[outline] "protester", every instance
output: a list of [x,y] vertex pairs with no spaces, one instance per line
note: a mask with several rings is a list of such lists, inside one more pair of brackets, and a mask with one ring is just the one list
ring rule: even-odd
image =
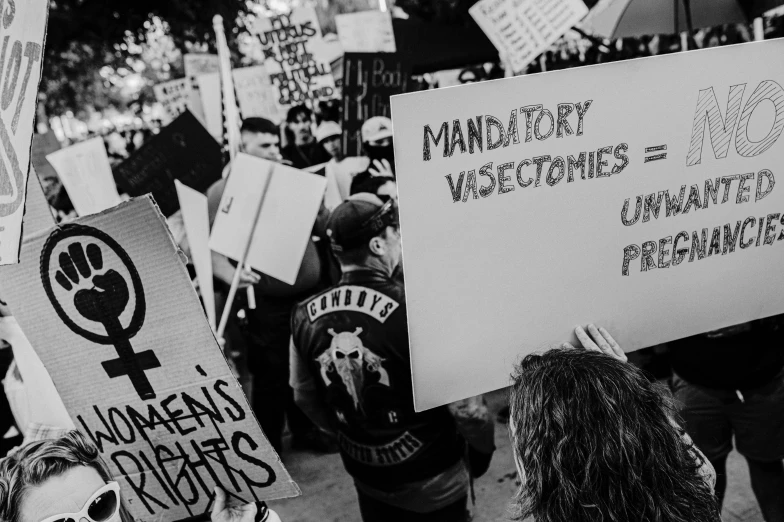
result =
[[516,370],[510,394],[511,413],[510,430],[514,457],[521,483],[515,502],[518,520],[531,516],[536,522],[599,521],[720,522],[719,508],[711,490],[715,476],[709,464],[676,423],[674,407],[666,390],[658,383],[649,381],[641,370],[628,363],[622,350],[606,330],[589,325],[587,334],[581,326],[575,330],[584,350],[579,350],[569,345],[525,357]]
[[[382,166],[391,171],[393,177],[395,164],[394,159],[393,134],[392,122],[389,118],[381,116],[376,116],[368,119],[364,122],[361,128],[361,134],[363,145],[363,150],[365,154],[370,160],[372,166]],[[384,175],[384,173],[379,173],[379,175]]]
[[312,131],[313,122],[311,110],[303,105],[292,106],[287,113],[286,126],[288,143],[283,149],[282,153],[285,159],[289,161],[294,168],[302,169],[327,162],[330,158],[315,138]]
[[463,428],[466,419],[444,406],[416,414],[413,409],[404,288],[392,275],[402,256],[396,204],[391,199],[384,203],[372,194],[355,195],[336,208],[329,219],[327,232],[343,273],[339,284],[298,305],[292,318],[291,381],[297,403],[324,430],[337,432],[343,461],[356,486],[362,518],[367,522],[402,521],[465,521],[469,473],[464,461],[464,435],[477,453],[493,455],[492,421],[488,415],[479,416],[481,428]]
[[395,179],[389,176],[372,175],[367,171],[356,176],[351,185],[351,195],[359,193],[369,193],[374,194],[383,198],[387,197],[397,199],[397,185]]
[[716,495],[722,503],[726,487],[726,461],[735,440],[735,447],[747,460],[752,487],[766,522],[784,522],[784,386],[784,352],[781,348],[784,332],[782,325],[783,316],[777,316],[679,340],[669,344],[673,370],[672,389],[689,434],[717,471]]
[[[58,439],[50,439],[28,444],[0,462],[0,521],[9,522],[133,522],[132,517],[123,499],[120,484],[112,480],[111,473],[94,445],[77,431],[72,431]],[[225,503],[226,495],[220,488],[216,488],[216,496],[211,515],[212,522],[253,522],[257,512],[257,505],[252,503],[239,507],[228,507]]]
[[[247,358],[248,369],[254,378],[251,397],[251,404],[262,428],[273,447],[280,453],[286,417],[292,437],[292,447],[296,449],[308,449],[324,452],[331,451],[331,444],[299,409],[294,403],[293,392],[289,386],[288,346],[291,333],[290,314],[297,302],[310,296],[329,285],[331,275],[328,269],[327,252],[321,251],[312,239],[308,244],[294,285],[290,285],[265,274],[244,269],[241,278],[241,288],[253,287],[257,303],[255,309],[251,309],[243,303],[244,292],[238,293],[239,306],[245,309],[247,325],[244,331],[244,339],[248,349]],[[281,161],[276,125],[263,118],[248,118],[243,123],[241,130],[242,152],[272,161]],[[226,257],[213,252],[213,269],[215,277],[228,289],[236,268]],[[207,190],[209,219],[212,225],[217,214],[226,181],[224,177]],[[327,214],[323,208],[314,226],[314,235],[322,234]]]

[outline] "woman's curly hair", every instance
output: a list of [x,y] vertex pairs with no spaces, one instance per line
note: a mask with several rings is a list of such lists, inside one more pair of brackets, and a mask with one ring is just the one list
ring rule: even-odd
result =
[[[100,456],[97,447],[77,431],[71,431],[62,437],[29,443],[0,461],[0,522],[19,522],[21,505],[28,488],[40,485],[48,479],[62,474],[71,469],[80,466],[86,466],[95,469],[105,482],[113,481],[110,471]],[[132,522],[132,517],[121,500],[120,513],[123,522]]]
[[529,355],[517,366],[510,394],[510,427],[513,449],[521,476],[521,487],[515,499],[516,520],[531,516],[538,522],[720,522],[719,506],[711,487],[699,471],[704,460],[673,421],[677,417],[668,393],[660,384],[650,382],[638,368],[607,355],[591,351],[557,348],[538,355]]

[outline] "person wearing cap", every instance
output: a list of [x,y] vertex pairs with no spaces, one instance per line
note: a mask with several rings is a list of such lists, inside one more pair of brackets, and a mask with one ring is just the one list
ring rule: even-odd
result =
[[330,212],[349,197],[353,177],[359,173],[367,170],[369,163],[368,157],[344,157],[341,144],[342,131],[340,125],[332,121],[323,121],[316,130],[316,137],[317,141],[331,157],[321,170],[315,172],[323,175],[328,179],[324,199],[324,205]]
[[404,288],[392,275],[401,258],[401,242],[396,202],[390,197],[385,203],[375,195],[364,193],[350,197],[333,211],[327,224],[327,237],[342,269],[342,277],[337,285],[299,304],[292,315],[291,362],[291,383],[296,402],[323,430],[336,432],[344,466],[355,482],[362,519],[366,522],[403,521],[465,521],[469,475],[463,458],[466,447],[449,407],[439,407],[418,413],[414,412]]
[[360,192],[355,186],[363,186],[369,178],[378,176],[395,177],[394,164],[393,130],[391,119],[381,116],[375,116],[366,120],[362,126],[361,131],[364,152],[369,161],[367,168],[353,177],[350,189],[351,194]]
[[286,121],[287,144],[282,150],[283,157],[290,162],[293,167],[299,169],[304,169],[327,162],[331,158],[316,140],[312,131],[312,111],[304,105],[297,105],[288,110]]

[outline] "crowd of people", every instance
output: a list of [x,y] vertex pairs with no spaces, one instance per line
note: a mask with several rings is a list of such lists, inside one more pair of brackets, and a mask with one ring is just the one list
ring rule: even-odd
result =
[[[342,157],[341,129],[334,105],[323,105],[317,113],[301,104],[290,109],[282,126],[259,116],[242,121],[241,149],[244,153],[327,177],[327,188],[294,285],[247,268],[241,273],[240,288],[253,288],[254,306],[241,291],[234,302],[223,344],[239,373],[251,377],[245,391],[267,438],[283,459],[292,450],[339,454],[356,487],[359,510],[364,521],[466,521],[473,480],[486,473],[494,453],[496,422],[482,396],[418,413],[413,408],[400,223],[398,218],[392,120],[379,116],[366,119],[361,130],[363,157]],[[784,522],[784,361],[782,317],[772,317],[690,337],[647,352],[666,355],[667,370],[649,373],[644,354],[629,357],[605,329],[590,325],[574,330],[580,346],[565,344],[524,358],[515,368],[507,413],[499,420],[507,424],[520,486],[512,502],[517,520],[531,517],[538,522],[592,521],[718,522],[726,486],[726,459],[733,447],[746,458],[753,490],[766,522]],[[0,448],[9,454],[0,464],[0,520],[11,522],[131,522],[122,494],[91,441],[74,431],[57,438],[27,437],[23,446]],[[234,261],[212,252],[217,310],[223,310],[236,268]],[[211,516],[214,522],[249,522],[258,516],[258,506],[228,507],[219,489]],[[216,218],[226,181],[225,177],[207,189],[210,224]],[[24,423],[13,419],[13,400],[2,403],[3,428],[26,434]],[[66,211],[62,188],[48,192],[50,205]],[[19,374],[11,363],[5,383],[19,382]],[[187,254],[187,236],[174,234]]]

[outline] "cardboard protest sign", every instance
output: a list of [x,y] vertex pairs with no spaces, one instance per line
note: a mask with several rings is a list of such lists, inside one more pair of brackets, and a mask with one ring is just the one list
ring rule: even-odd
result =
[[24,240],[21,264],[0,271],[0,295],[6,296],[14,314],[43,362],[77,428],[94,442],[121,488],[135,520],[175,520],[210,512],[213,488],[219,484],[232,497],[242,502],[292,496],[300,493],[265,438],[204,317],[201,306],[163,220],[150,196],[126,202],[115,209],[55,228]]
[[263,117],[279,123],[285,116],[284,112],[277,102],[278,97],[276,89],[272,84],[268,74],[263,66],[251,66],[232,70],[234,80],[237,99],[243,119],[254,117]]
[[129,158],[114,169],[117,183],[128,195],[135,196],[151,193],[164,215],[169,217],[180,208],[174,183],[175,178],[199,192],[204,192],[216,181],[220,179],[223,166],[223,159],[220,147],[214,139],[190,112],[186,111],[157,135],[148,141]]
[[469,12],[503,57],[510,63],[515,72],[523,71],[528,64],[544,51],[588,13],[588,9],[582,0],[481,0],[470,8]]
[[117,190],[103,140],[100,136],[59,150],[47,156],[48,161],[52,164],[59,176],[77,213],[81,216],[97,213],[119,204],[121,200]]
[[320,55],[323,44],[321,32],[315,9],[311,7],[297,7],[289,14],[266,18],[259,18],[252,29],[262,46],[265,57],[265,68],[278,92],[278,104],[286,106],[305,103],[312,104],[315,100],[331,98],[336,90],[329,63],[323,60]]
[[223,142],[223,114],[222,103],[221,82],[219,73],[210,73],[196,77],[204,118],[206,128],[215,140]]
[[391,13],[377,10],[369,10],[352,13],[336,15],[335,20],[339,40],[345,52],[358,52],[373,53],[378,52],[395,53],[396,49]]
[[214,330],[216,326],[216,316],[211,252],[208,245],[210,228],[209,221],[207,196],[175,180],[175,184],[181,210],[190,252],[190,258],[195,268],[204,305],[209,323]]
[[784,190],[773,187],[784,160],[784,67],[779,66],[784,40],[762,42],[515,78],[394,97],[392,103],[416,407],[424,409],[507,385],[512,363],[525,354],[571,339],[573,327],[593,322],[606,327],[627,351],[784,312],[784,283],[774,276],[784,257]]
[[343,78],[342,145],[345,156],[357,156],[362,154],[361,126],[365,120],[373,116],[390,116],[390,96],[405,93],[410,74],[409,66],[395,53],[345,53],[343,61]]
[[206,74],[217,73],[220,69],[218,54],[195,53],[190,53],[183,56],[185,76],[194,78],[200,75]]
[[40,80],[49,0],[28,0],[17,5],[11,4],[3,11],[3,26],[4,44],[0,53],[0,76],[2,80],[2,97],[0,101],[0,200],[0,265],[18,263],[28,173],[33,124],[37,102],[37,91]]
[[162,105],[168,118],[164,122],[166,125],[186,110],[189,106],[191,95],[191,80],[186,77],[161,83],[153,86],[153,88],[156,98]]
[[[247,261],[251,267],[289,284],[294,284],[298,273],[325,190],[326,178],[245,154],[238,154],[234,161],[221,199],[220,208],[213,224],[209,245],[212,250],[235,260],[239,260],[249,237],[253,220],[260,201],[262,206]],[[267,189],[262,202],[265,185]]]

